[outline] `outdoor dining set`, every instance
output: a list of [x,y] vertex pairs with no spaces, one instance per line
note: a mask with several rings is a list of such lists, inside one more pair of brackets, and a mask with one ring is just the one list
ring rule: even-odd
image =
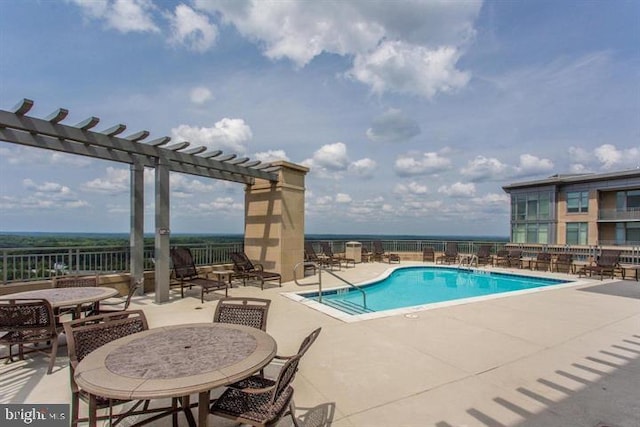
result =
[[[182,425],[180,418],[191,426],[207,426],[210,414],[257,426],[268,425],[289,414],[297,426],[292,385],[301,359],[320,333],[320,328],[315,329],[301,342],[297,352],[286,356],[277,354],[277,342],[267,331],[267,317],[271,303],[269,299],[219,296],[212,321],[205,323],[191,323],[149,328],[144,311],[130,309],[131,298],[143,282],[132,283],[127,295],[111,304],[118,291],[112,288],[99,286],[99,277],[61,277],[53,280],[53,288],[15,293],[0,297],[0,343],[8,347],[7,363],[24,357],[26,352],[46,351],[50,358],[47,373],[51,373],[55,362],[59,338],[63,334],[69,357],[71,399],[71,426],[85,423],[96,427],[98,420],[108,419],[113,425],[128,417],[136,425],[143,425],[171,415],[173,425]],[[270,364],[278,365],[278,374],[271,378],[264,375],[264,368]],[[87,417],[80,417],[80,402],[87,403]],[[211,399],[211,390],[224,388],[219,397]],[[191,395],[197,395],[197,402],[191,402]],[[197,407],[195,418],[190,409]],[[181,283],[188,286],[186,278]]]

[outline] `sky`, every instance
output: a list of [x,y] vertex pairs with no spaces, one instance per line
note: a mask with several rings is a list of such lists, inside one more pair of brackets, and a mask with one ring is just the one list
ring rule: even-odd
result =
[[[0,109],[10,110],[25,97],[36,102],[29,115],[43,118],[62,106],[71,112],[63,123],[73,125],[93,115],[101,119],[98,132],[119,123],[127,125],[127,134],[147,129],[150,140],[164,136],[263,161],[285,160],[311,168],[306,178],[305,232],[309,234],[379,234],[509,236],[509,198],[501,186],[568,173],[610,172],[640,167],[640,1],[537,1],[319,0],[315,1],[269,0],[4,0],[0,2]],[[129,166],[0,142],[0,231],[129,232]],[[172,172],[171,177],[171,233],[242,233],[244,224],[244,185]],[[153,171],[145,173],[145,231],[154,230]]]

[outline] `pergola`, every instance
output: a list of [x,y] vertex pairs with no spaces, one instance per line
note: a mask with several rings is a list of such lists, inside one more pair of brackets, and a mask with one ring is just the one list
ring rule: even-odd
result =
[[239,158],[234,154],[225,155],[219,150],[209,151],[203,146],[191,147],[190,143],[185,141],[169,145],[171,137],[163,137],[147,141],[149,131],[139,131],[124,137],[118,136],[126,130],[126,125],[118,124],[100,132],[93,131],[100,121],[98,117],[91,117],[73,126],[62,124],[68,114],[68,110],[61,108],[43,119],[27,116],[34,103],[25,98],[10,111],[0,110],[0,140],[23,145],[122,163],[130,164],[130,202],[131,210],[130,233],[131,261],[131,280],[141,280],[143,275],[144,213],[144,167],[153,168],[155,175],[155,302],[160,303],[169,301],[170,261],[170,226],[169,222],[170,194],[169,175],[171,171],[251,185],[258,179],[273,183],[278,182],[278,166],[251,160],[246,157]]

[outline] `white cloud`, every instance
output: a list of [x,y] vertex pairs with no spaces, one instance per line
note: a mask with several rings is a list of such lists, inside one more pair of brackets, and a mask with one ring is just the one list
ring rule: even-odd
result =
[[438,190],[438,192],[452,197],[469,197],[474,195],[476,191],[475,184],[471,183],[465,183],[457,182],[448,186],[441,186]]
[[53,182],[44,182],[40,183],[28,178],[21,181],[25,190],[23,196],[19,198],[4,196],[0,202],[0,206],[4,209],[55,209],[59,208],[64,209],[74,209],[84,207],[89,205],[86,201],[78,199],[77,195],[67,186]]
[[225,118],[215,123],[214,127],[195,127],[183,124],[171,130],[173,140],[178,142],[183,141],[191,142],[193,146],[205,146],[211,150],[217,149],[243,155],[246,151],[246,144],[253,136],[251,129],[242,119],[237,119]]
[[289,161],[289,158],[284,150],[269,150],[265,152],[259,152],[254,155],[255,159],[260,161],[264,163],[268,163],[280,160]]
[[111,167],[107,167],[106,172],[106,177],[102,178],[97,178],[87,182],[82,186],[85,191],[113,194],[118,194],[125,193],[130,191],[129,183],[130,173],[128,169],[118,169]]
[[395,162],[394,168],[398,176],[409,176],[433,174],[447,170],[451,167],[451,161],[449,158],[441,156],[440,153],[434,152],[428,152],[420,154],[411,154],[411,153],[398,156]]
[[380,116],[374,119],[372,125],[366,132],[367,137],[371,140],[377,142],[401,142],[406,141],[420,134],[420,127],[416,121],[410,118],[397,109],[391,109]]
[[620,150],[613,145],[609,144],[605,144],[594,149],[594,154],[600,163],[602,168],[606,170],[616,167],[625,168],[636,168],[640,166],[640,147],[635,147],[624,150]]
[[203,104],[213,98],[212,92],[208,88],[204,87],[196,87],[191,90],[190,95],[190,99],[192,103],[197,104]]
[[189,49],[198,52],[204,52],[210,49],[215,43],[218,33],[217,27],[209,22],[208,17],[204,14],[198,13],[185,4],[181,4],[176,7],[174,15],[169,16],[170,25],[172,34],[170,38],[170,43],[178,45],[184,45]]
[[348,169],[351,173],[363,178],[372,178],[377,167],[377,163],[373,160],[369,158],[364,158],[349,164]]
[[417,195],[427,194],[429,190],[428,191],[428,186],[414,181],[407,184],[397,184],[394,189],[394,193],[402,195],[410,194]]
[[472,160],[468,161],[467,165],[461,169],[461,174],[463,175],[473,182],[478,182],[501,179],[503,178],[508,169],[506,165],[495,158],[488,158],[480,155]]
[[87,17],[92,19],[103,20],[108,28],[112,28],[123,33],[134,32],[159,32],[160,30],[153,21],[152,12],[156,9],[151,0],[70,0],[80,6]]
[[519,160],[519,165],[514,168],[516,175],[521,177],[525,176],[529,176],[543,174],[553,171],[554,166],[553,162],[549,159],[542,159],[536,156],[529,154],[521,154]]
[[209,212],[216,212],[239,213],[244,210],[244,204],[236,201],[230,197],[219,197],[208,203],[201,203],[197,205],[197,211],[202,212],[202,211]]
[[347,204],[352,202],[352,198],[348,194],[342,193],[337,193],[335,197],[335,199],[336,203],[343,204]]
[[288,58],[298,67],[303,67],[316,57],[324,53],[331,53],[355,59],[349,76],[370,86],[375,93],[395,92],[416,94],[430,98],[439,92],[448,92],[465,86],[469,80],[469,74],[455,69],[463,48],[474,36],[473,24],[481,9],[482,1],[448,2],[386,1],[382,0],[327,2],[264,1],[248,0],[242,2],[195,0],[195,7],[215,15],[220,14],[224,22],[234,25],[242,35],[260,45],[265,55],[272,59]]
[[385,41],[374,51],[356,56],[353,68],[349,71],[348,75],[370,86],[373,92],[380,95],[386,92],[394,92],[408,94],[417,94],[430,99],[439,92],[453,92],[465,86],[470,79],[470,74],[457,70],[456,66],[461,54],[455,47],[442,47],[435,50],[426,47],[410,45],[399,41]]

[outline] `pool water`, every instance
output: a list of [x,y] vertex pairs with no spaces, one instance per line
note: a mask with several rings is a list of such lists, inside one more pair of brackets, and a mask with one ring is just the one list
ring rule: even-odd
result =
[[[358,286],[366,292],[366,309],[363,305],[363,294],[354,288],[328,290],[323,292],[321,303],[350,314],[359,314],[383,311],[429,304],[510,292],[520,291],[560,284],[570,282],[565,280],[534,277],[477,270],[419,266],[421,267],[403,267],[395,269],[390,275],[381,280]],[[319,293],[303,293],[306,298],[318,299]]]

